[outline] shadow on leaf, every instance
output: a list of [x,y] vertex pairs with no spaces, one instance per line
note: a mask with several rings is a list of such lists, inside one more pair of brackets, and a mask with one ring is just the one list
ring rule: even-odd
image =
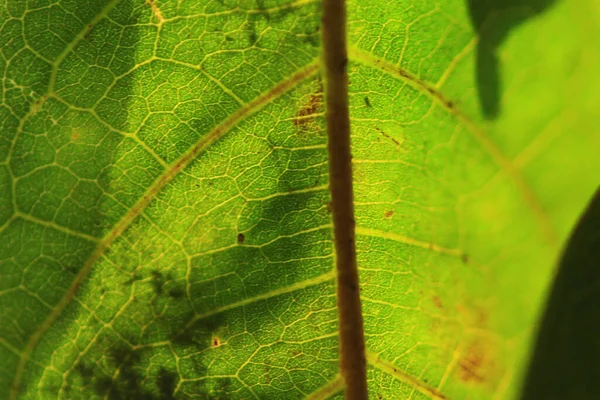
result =
[[571,236],[560,262],[560,266],[546,308],[525,381],[521,397],[522,400],[550,399],[576,399],[580,400],[600,398],[600,384],[598,380],[600,373],[600,323],[598,317],[600,303],[600,188],[594,196]]
[[500,114],[501,70],[501,61],[499,57],[499,48],[514,28],[545,11],[553,4],[555,0],[468,0],[467,3],[473,27],[479,38],[476,57],[476,78],[480,103],[484,116],[488,119],[495,119]]

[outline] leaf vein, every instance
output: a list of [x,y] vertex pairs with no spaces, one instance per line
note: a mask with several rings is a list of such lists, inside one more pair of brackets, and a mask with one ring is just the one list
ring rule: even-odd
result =
[[158,177],[141,198],[104,237],[99,243],[73,281],[71,286],[36,332],[31,335],[25,347],[15,374],[9,399],[15,400],[19,391],[20,382],[27,362],[42,336],[50,327],[66,307],[70,303],[81,284],[91,271],[92,267],[105,251],[129,226],[162,189],[203,151],[215,142],[240,122],[260,109],[277,97],[318,72],[319,68],[318,60],[316,59],[284,81],[276,85],[270,90],[246,105],[242,107],[201,139],[186,153],[181,157],[162,175]]
[[467,115],[457,108],[453,102],[447,98],[433,86],[421,80],[409,72],[357,48],[349,47],[349,56],[361,64],[378,69],[396,78],[401,79],[428,96],[461,123],[471,135],[502,171],[511,179],[527,205],[534,215],[548,243],[555,247],[559,244],[557,233],[551,222],[538,197],[531,187],[525,180],[515,163],[507,158],[498,147],[488,136],[485,131],[476,125]]
[[367,361],[373,366],[391,375],[397,379],[413,387],[418,391],[426,395],[435,400],[448,400],[448,397],[443,394],[439,391],[431,387],[425,383],[401,370],[388,361],[382,359],[374,353],[367,351]]

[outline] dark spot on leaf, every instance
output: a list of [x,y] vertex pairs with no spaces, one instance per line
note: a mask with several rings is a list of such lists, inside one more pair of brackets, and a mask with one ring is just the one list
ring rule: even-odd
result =
[[215,337],[212,338],[212,342],[211,344],[213,348],[219,347],[221,344],[220,338],[215,336]]
[[386,211],[384,215],[385,215],[385,218],[389,218],[393,216],[394,215],[394,211],[392,210],[388,210],[390,211]]
[[179,288],[171,288],[168,293],[169,297],[170,297],[174,299],[179,299],[183,297],[184,297],[184,293],[183,289]]
[[364,97],[364,101],[366,106],[370,108],[372,108],[372,106],[368,97]]
[[345,58],[340,61],[340,71],[343,72],[347,66],[348,62],[348,60],[349,59]]
[[410,80],[413,81],[415,80],[408,72],[402,69],[399,69],[398,71],[400,76],[401,76]]
[[161,399],[168,400],[174,400],[174,393],[176,385],[177,378],[175,373],[167,371],[165,368],[161,368],[158,375],[157,380],[157,386],[161,395]]
[[401,146],[401,143],[394,138],[389,135],[383,131],[383,130],[378,127],[375,127],[375,129],[381,133],[381,135],[390,140],[398,146]]
[[84,35],[84,39],[89,40],[89,39],[94,27],[90,24],[88,24],[87,27],[86,33]]
[[161,295],[163,291],[164,279],[164,278],[161,272],[157,270],[152,270],[151,273],[152,277],[151,284],[153,287],[155,292],[159,295]]
[[464,253],[461,255],[461,259],[464,264],[465,264],[469,263],[470,259],[468,255],[469,254]]
[[[185,346],[196,346],[200,345],[205,346],[209,344],[212,345],[212,334],[219,326],[223,325],[224,321],[223,314],[219,314],[196,320],[195,313],[191,312],[185,319],[187,322],[173,333],[170,338],[174,343]],[[192,298],[196,297],[196,294],[192,292],[190,295]]]
[[239,233],[237,236],[237,241],[239,244],[243,244],[245,240],[245,235],[243,233]]
[[82,378],[83,382],[86,384],[90,383],[91,380],[94,375],[94,371],[92,367],[89,366],[82,362],[81,362],[77,364],[75,368],[76,370]]

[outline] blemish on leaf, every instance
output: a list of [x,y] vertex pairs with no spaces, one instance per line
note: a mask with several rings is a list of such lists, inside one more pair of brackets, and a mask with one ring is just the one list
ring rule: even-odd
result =
[[237,236],[237,241],[239,244],[243,244],[245,240],[245,235],[243,233],[239,233]]
[[169,297],[173,298],[174,299],[179,299],[183,297],[184,296],[184,292],[182,289],[178,288],[172,288],[174,289],[170,289],[168,293]]
[[75,368],[79,374],[81,376],[84,383],[87,384],[89,383],[94,375],[94,371],[93,368],[84,363],[78,363]]
[[484,366],[487,360],[484,350],[479,343],[475,342],[470,345],[462,355],[462,357],[458,363],[458,374],[460,379],[465,382],[480,383],[484,381]]
[[375,127],[375,129],[379,131],[384,137],[390,140],[398,146],[401,146],[401,143],[397,140],[386,133],[381,129],[379,127]]
[[394,211],[392,210],[388,210],[390,211],[386,211],[384,215],[386,219],[387,218],[391,218],[394,214]]
[[49,96],[45,95],[39,98],[32,104],[31,109],[30,111],[33,113],[37,113],[42,107],[46,101],[48,97]]
[[464,253],[461,255],[461,259],[464,264],[468,264],[470,259],[468,254]]
[[265,379],[265,384],[269,385],[272,381],[272,378],[270,374],[270,369],[269,367],[265,367],[264,370],[264,375],[263,375]]
[[85,38],[83,39],[89,40],[89,39],[94,27],[93,26],[92,24],[88,24],[87,27],[87,29],[83,37]]
[[371,108],[372,108],[372,106],[368,97],[364,97],[364,100],[366,107]]
[[434,304],[436,308],[441,309],[443,308],[443,304],[439,296],[435,296],[432,298],[433,304]]
[[317,114],[323,112],[323,87],[320,79],[316,91],[310,95],[308,101],[303,104],[300,108],[293,122],[301,131],[306,131],[313,124]]
[[216,348],[220,346],[221,345],[221,341],[219,337],[215,336],[212,339],[211,343],[211,347]]
[[155,292],[159,295],[162,294],[164,282],[164,280],[163,276],[161,272],[157,270],[153,270],[151,273],[152,277],[152,279],[151,283],[153,287]]

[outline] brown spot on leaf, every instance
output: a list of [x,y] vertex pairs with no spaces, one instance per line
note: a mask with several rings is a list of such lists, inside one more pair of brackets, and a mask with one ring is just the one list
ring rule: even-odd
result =
[[469,345],[458,363],[458,375],[461,380],[468,383],[480,383],[484,381],[486,372],[485,369],[488,362],[485,350],[480,342],[474,342]]
[[94,28],[95,27],[91,24],[88,24],[86,28],[86,33],[85,31],[84,38],[85,40],[89,40],[91,34]]
[[71,136],[71,141],[77,141],[80,137],[81,136],[79,132],[77,130],[73,130]]
[[383,136],[390,140],[398,146],[401,146],[401,143],[397,140],[386,133],[381,129],[379,127],[375,127],[376,130],[380,132]]
[[310,95],[309,99],[300,108],[293,122],[295,126],[299,128],[301,132],[305,131],[310,128],[314,121],[317,114],[323,112],[323,89],[322,82],[319,80],[316,91]]
[[45,95],[38,98],[31,106],[31,110],[29,110],[33,113],[37,113],[42,107],[46,101],[48,97],[49,96]]
[[237,241],[239,244],[243,244],[245,240],[245,235],[243,233],[239,233],[237,236]]
[[443,308],[443,305],[441,300],[439,296],[435,296],[432,298],[433,304],[434,304],[436,308],[441,309]]
[[394,211],[392,210],[388,210],[390,211],[386,211],[384,215],[385,215],[385,218],[390,218],[394,215]]
[[221,345],[221,341],[219,337],[215,336],[214,338],[213,336],[211,343],[211,347],[216,348],[220,346]]
[[468,264],[470,259],[468,254],[464,253],[463,253],[461,257],[461,259],[464,264]]
[[272,382],[272,378],[270,374],[270,369],[269,367],[265,367],[264,370],[264,376],[263,374],[265,384],[269,385]]

